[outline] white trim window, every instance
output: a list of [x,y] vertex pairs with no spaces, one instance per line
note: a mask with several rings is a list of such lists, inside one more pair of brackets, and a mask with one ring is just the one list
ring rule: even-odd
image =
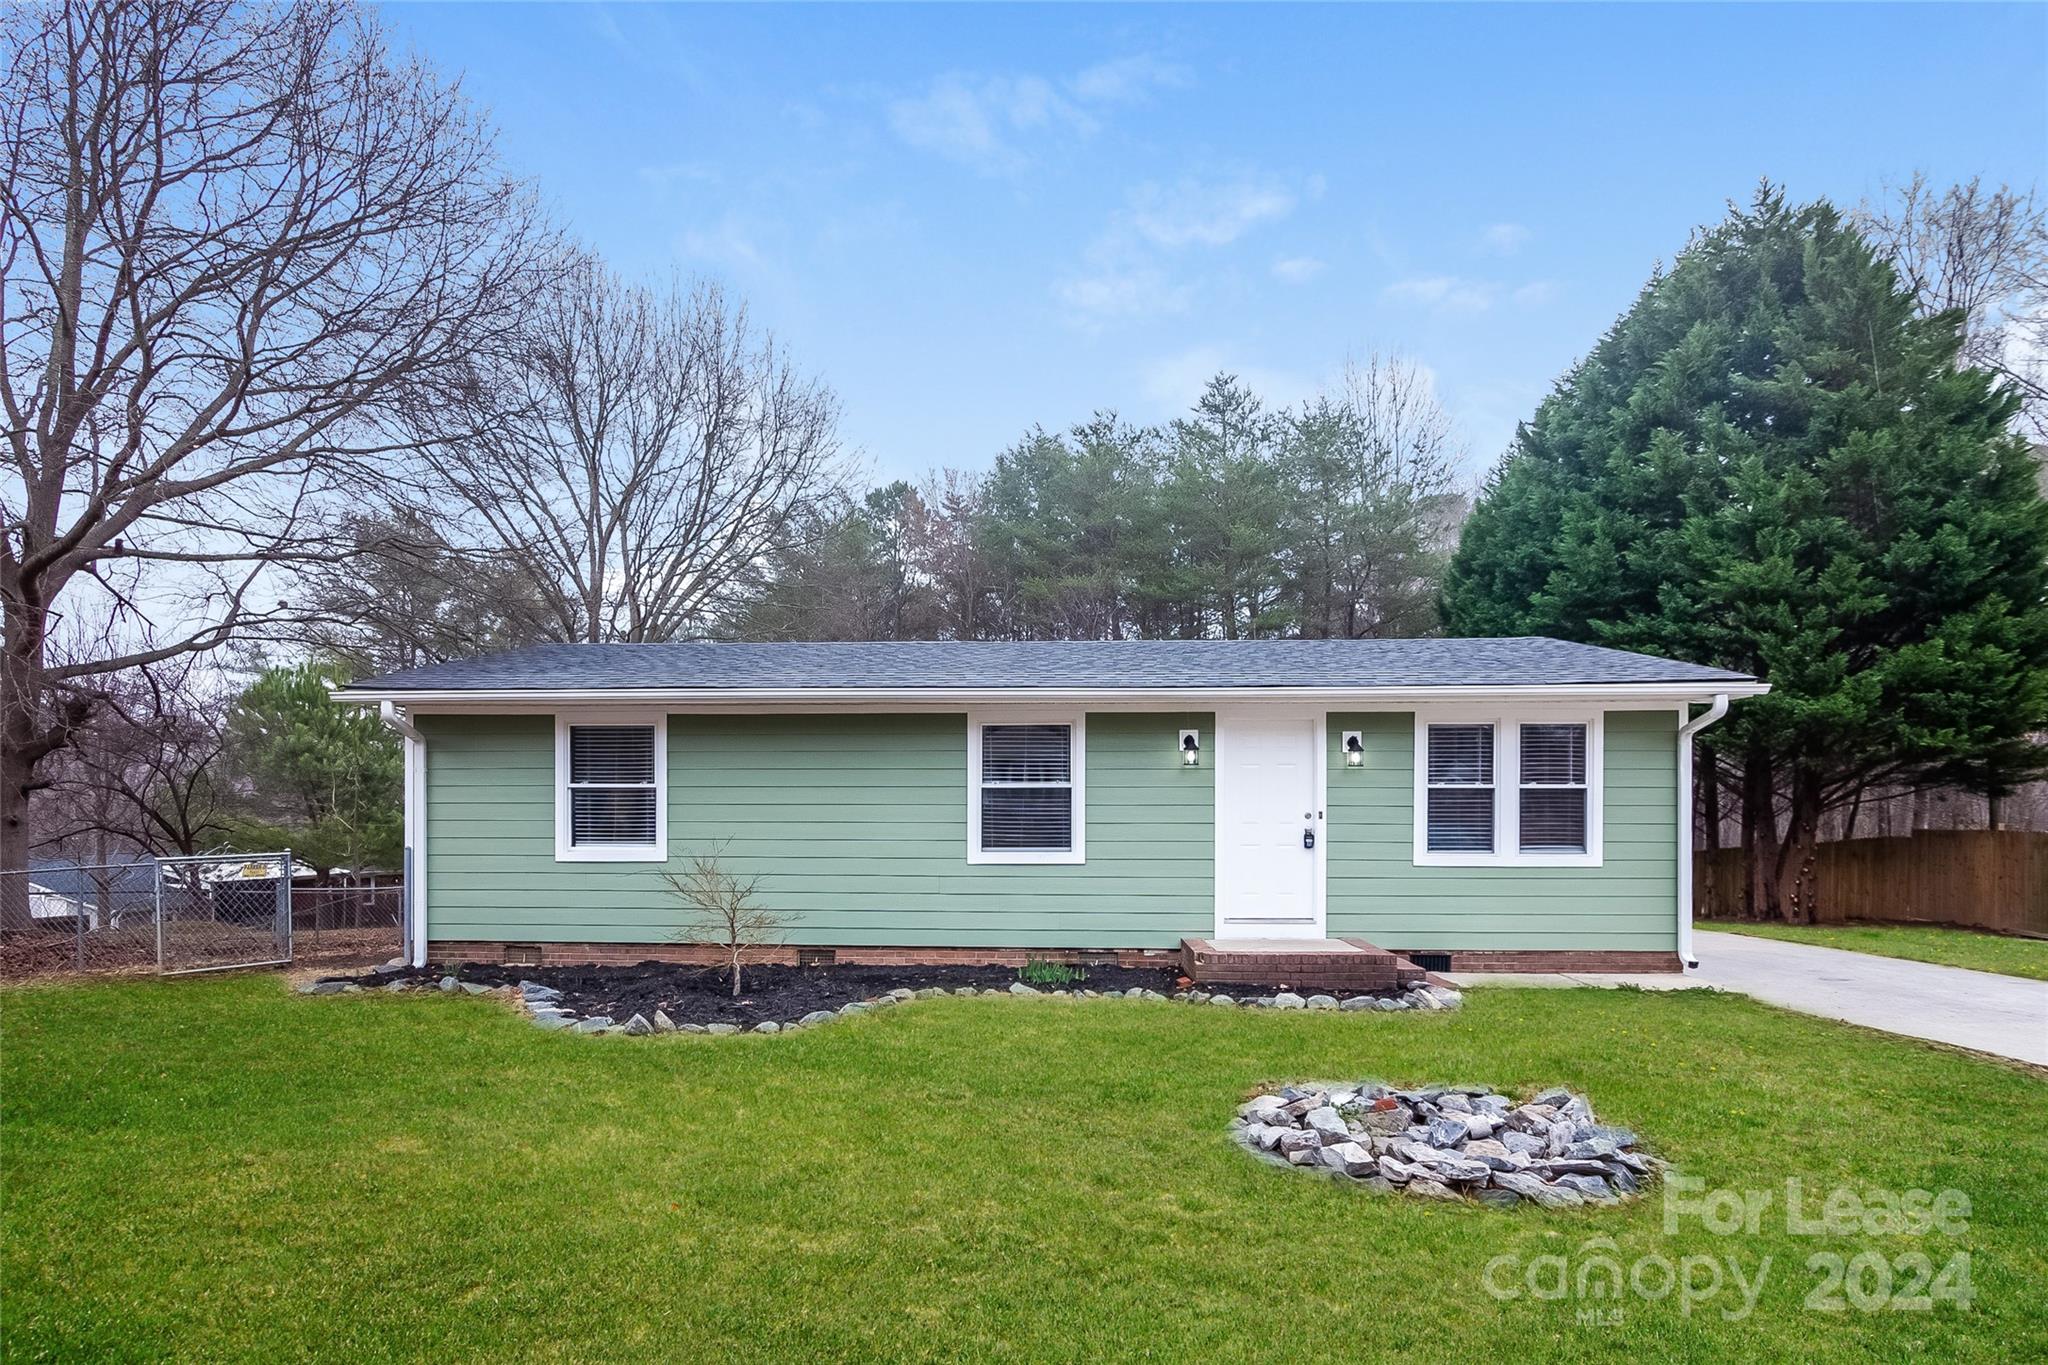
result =
[[666,716],[640,713],[577,713],[556,715],[556,861],[666,862],[667,806]]
[[1077,864],[1085,862],[1085,742],[1083,717],[1077,713],[991,714],[987,716],[970,715],[968,727],[968,862],[972,864]]
[[1433,709],[1415,715],[1414,861],[1417,866],[1599,866],[1603,865],[1602,800],[1603,732],[1601,714],[1532,707],[1512,713]]
[[1521,723],[1518,736],[1518,849],[1525,854],[1587,853],[1590,829],[1588,756],[1591,727],[1584,721]]

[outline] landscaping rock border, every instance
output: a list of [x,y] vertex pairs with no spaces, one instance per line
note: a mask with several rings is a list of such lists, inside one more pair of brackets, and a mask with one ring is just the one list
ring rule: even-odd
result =
[[[617,1034],[634,1038],[676,1033],[722,1036],[740,1033],[779,1034],[809,1029],[838,1018],[854,1016],[912,1001],[950,996],[1013,997],[1065,996],[1082,999],[1144,999],[1218,1008],[1338,1011],[1441,1011],[1458,1009],[1464,1001],[1460,991],[1424,984],[1395,995],[1354,995],[1342,999],[1328,994],[1305,996],[1291,992],[1245,996],[1194,989],[1169,992],[1140,987],[1108,992],[1085,988],[1041,988],[1019,981],[1004,987],[980,986],[897,988],[832,1009],[817,1009],[787,1020],[761,1020],[745,1028],[732,1022],[677,1023],[661,1010],[620,1020],[607,1015],[581,1016],[565,1003],[561,989],[525,978],[506,988],[463,981],[453,974],[430,980],[401,976],[369,988],[394,993],[431,990],[452,993],[509,995],[538,1028],[584,1035]],[[357,981],[322,979],[300,986],[299,993],[315,995],[361,992],[366,987]]]
[[1405,1091],[1376,1082],[1290,1085],[1255,1097],[1240,1108],[1232,1127],[1235,1138],[1260,1159],[1346,1179],[1379,1191],[1508,1208],[1526,1202],[1549,1208],[1618,1203],[1638,1195],[1666,1164],[1639,1149],[1636,1133],[1598,1123],[1587,1097],[1562,1088],[1539,1092],[1524,1103],[1484,1087],[1444,1086]]

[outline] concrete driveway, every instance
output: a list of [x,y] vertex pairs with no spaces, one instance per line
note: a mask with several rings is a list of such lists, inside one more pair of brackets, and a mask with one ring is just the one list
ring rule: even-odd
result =
[[1585,973],[1546,975],[1463,973],[1455,977],[1464,985],[1634,985],[1665,989],[1707,987],[1740,992],[1775,1005],[1906,1036],[1926,1039],[2048,1067],[2048,983],[1975,971],[1702,929],[1694,940],[1701,967],[1683,974],[1614,975]]

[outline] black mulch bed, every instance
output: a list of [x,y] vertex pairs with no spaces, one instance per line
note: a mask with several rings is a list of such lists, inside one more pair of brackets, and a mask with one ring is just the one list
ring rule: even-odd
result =
[[[743,969],[744,994],[732,998],[728,976],[719,969],[650,962],[628,967],[602,966],[520,967],[481,963],[416,971],[382,971],[358,979],[367,987],[403,978],[429,984],[451,974],[459,980],[498,988],[530,980],[562,991],[562,1005],[584,1018],[607,1015],[621,1024],[637,1013],[650,1017],[659,1009],[677,1023],[735,1023],[745,1028],[764,1021],[791,1022],[815,1010],[832,1010],[900,988],[1007,988],[1021,978],[1015,967],[838,965],[801,967],[762,965]],[[1176,970],[1091,965],[1086,979],[1053,989],[1088,989],[1108,994],[1138,987],[1174,994]],[[1231,985],[1220,989],[1237,998],[1270,994],[1286,988]]]

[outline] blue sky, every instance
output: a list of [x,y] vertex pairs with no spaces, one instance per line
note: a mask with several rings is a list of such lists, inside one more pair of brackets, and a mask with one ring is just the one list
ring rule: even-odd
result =
[[1627,306],[1649,271],[1766,174],[1801,199],[1825,195],[1845,205],[1913,172],[2033,185],[2048,167],[2048,6],[1911,6],[827,7],[463,5],[389,7],[395,28],[490,109],[510,165],[535,178],[568,227],[628,274],[712,276],[745,294],[756,317],[842,396],[845,434],[879,476],[983,466],[1034,423],[1062,427],[1105,407],[1146,422],[1182,412],[1210,372],[1232,369],[1277,403],[1297,401],[1370,349],[1401,351],[1429,368],[1481,471],[1562,370]]

